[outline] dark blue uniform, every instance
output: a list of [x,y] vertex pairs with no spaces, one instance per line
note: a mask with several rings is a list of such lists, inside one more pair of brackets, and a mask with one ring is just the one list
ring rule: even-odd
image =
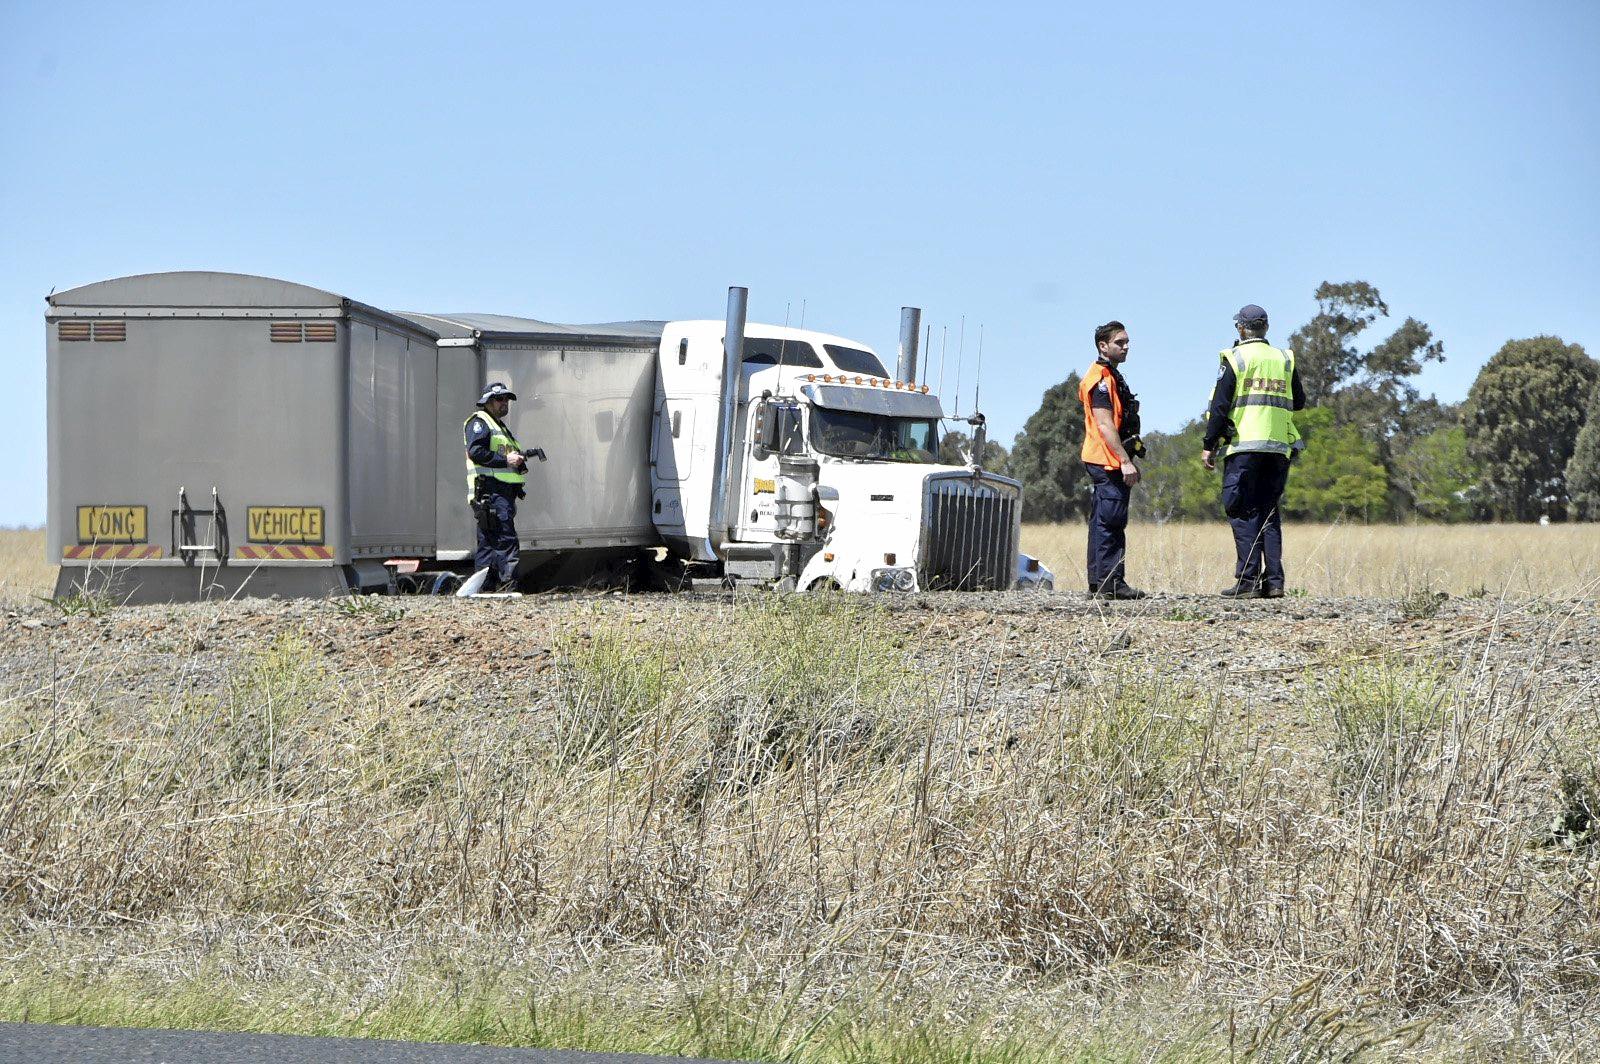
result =
[[[522,493],[520,487],[482,476],[476,478],[474,496],[476,500],[477,538],[474,568],[490,570],[484,590],[513,585],[519,560],[519,542],[514,523],[517,499]],[[465,431],[466,454],[474,464],[492,468],[509,468],[506,458],[489,450],[490,430],[481,417],[468,421]]]
[[1090,593],[1125,584],[1126,529],[1128,523],[1131,488],[1125,483],[1121,470],[1109,470],[1093,463],[1084,463],[1092,482],[1091,511],[1088,524],[1087,573]]
[[[1230,455],[1224,460],[1222,501],[1236,544],[1236,581],[1281,591],[1284,586],[1280,500],[1286,488],[1290,459],[1283,455],[1260,452],[1247,452]],[[1224,360],[1221,366],[1209,410],[1203,448],[1214,452],[1233,430],[1231,413],[1237,385],[1234,369]],[[1291,378],[1292,408],[1301,411],[1306,403],[1297,365]]]

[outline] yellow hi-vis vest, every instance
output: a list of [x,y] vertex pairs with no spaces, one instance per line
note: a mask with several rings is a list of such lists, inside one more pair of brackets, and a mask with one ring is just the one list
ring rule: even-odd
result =
[[[511,431],[484,410],[478,409],[463,424],[463,435],[475,419],[482,419],[490,431],[489,445],[492,453],[501,455],[513,450],[522,450]],[[526,483],[526,474],[507,467],[492,467],[475,465],[469,454],[465,460],[468,474],[468,497],[470,502],[475,493],[477,476],[488,477],[508,484],[519,485]]]
[[1233,370],[1236,383],[1231,416],[1234,436],[1223,450],[1223,454],[1262,452],[1290,456],[1300,438],[1293,419],[1292,406],[1293,351],[1275,349],[1263,341],[1251,339],[1219,353]]

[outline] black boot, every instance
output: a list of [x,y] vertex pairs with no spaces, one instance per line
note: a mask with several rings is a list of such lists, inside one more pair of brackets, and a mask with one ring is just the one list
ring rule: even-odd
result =
[[1237,599],[1256,598],[1263,597],[1263,589],[1259,581],[1239,578],[1234,585],[1224,589],[1219,593],[1221,597]]
[[1123,580],[1115,579],[1106,582],[1101,589],[1091,594],[1092,598],[1104,600],[1135,600],[1147,597],[1147,593],[1128,584]]

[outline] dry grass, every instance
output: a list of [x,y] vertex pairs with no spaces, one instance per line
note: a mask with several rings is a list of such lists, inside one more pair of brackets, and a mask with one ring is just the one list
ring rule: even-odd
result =
[[[1469,653],[1462,668],[1370,659],[1306,680],[1297,739],[1236,725],[1215,693],[1116,667],[1002,705],[988,669],[929,678],[868,604],[828,596],[747,601],[712,622],[665,631],[602,615],[577,616],[559,645],[554,686],[486,704],[435,684],[331,675],[311,643],[287,633],[217,695],[179,688],[113,711],[93,683],[9,699],[0,720],[0,905],[10,956],[0,1011],[39,1018],[166,1017],[183,1001],[208,1023],[644,1048],[798,1061],[1140,1059],[1352,1060],[1420,1044],[1430,1056],[1588,1054],[1600,1039],[1574,1006],[1600,990],[1600,897],[1588,843],[1596,733],[1593,704],[1547,702],[1532,668],[1504,675]],[[607,1021],[573,1027],[585,1007]]]
[[[1285,527],[1285,565],[1290,587],[1304,589],[1309,595],[1402,598],[1424,588],[1456,594],[1590,596],[1600,593],[1600,525],[1328,525],[1292,524]],[[1233,542],[1226,524],[1132,524],[1129,529],[1129,582],[1150,590],[1183,593],[1212,593],[1232,581],[1234,558]],[[1024,526],[1023,549],[1041,558],[1057,574],[1057,587],[1075,589],[1083,580],[1086,529],[1081,523]]]
[[[1456,595],[1595,595],[1600,588],[1600,528],[1593,525],[1413,525],[1295,525],[1285,528],[1286,566],[1291,586],[1316,596],[1369,596],[1400,598],[1426,587]],[[1232,576],[1233,548],[1227,525],[1219,524],[1136,524],[1130,527],[1130,580],[1155,591],[1205,594],[1224,586]],[[0,603],[50,594],[57,570],[46,562],[43,529],[0,530]],[[1022,546],[1056,571],[1059,587],[1075,588],[1084,566],[1085,530],[1081,524],[1024,526]]]
[[46,560],[45,533],[43,529],[0,529],[0,603],[26,601],[36,596],[48,596],[53,589],[57,569]]

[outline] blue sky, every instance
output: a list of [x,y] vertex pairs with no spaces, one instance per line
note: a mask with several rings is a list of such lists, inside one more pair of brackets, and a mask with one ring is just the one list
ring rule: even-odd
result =
[[1279,338],[1311,315],[1319,281],[1362,279],[1379,286],[1395,317],[1418,316],[1444,341],[1448,362],[1427,372],[1422,387],[1454,400],[1505,339],[1550,332],[1600,351],[1600,4],[1573,2],[1287,5],[1231,4],[979,5],[97,4],[0,1],[0,314],[0,524],[42,522],[45,506],[43,298],[48,291],[119,275],[173,269],[221,269],[289,278],[394,309],[494,311],[565,321],[721,316],[728,284],[750,286],[752,320],[798,320],[893,351],[903,303],[950,330],[949,385],[958,322],[966,315],[963,411],[970,409],[978,324],[984,328],[983,402],[998,438],[1009,443],[1047,387],[1092,360],[1092,326],[1114,316],[1131,326],[1130,378],[1152,427],[1173,428],[1200,410],[1240,303],[1267,306]]

